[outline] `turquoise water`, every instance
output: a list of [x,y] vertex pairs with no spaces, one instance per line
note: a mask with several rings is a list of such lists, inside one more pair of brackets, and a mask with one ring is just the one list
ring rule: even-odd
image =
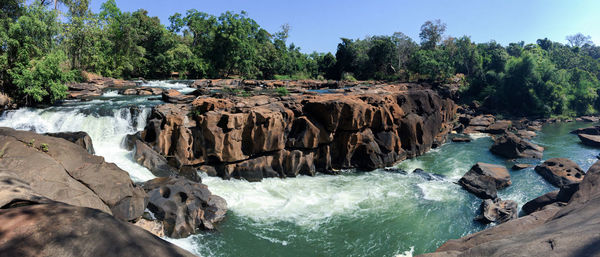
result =
[[[242,181],[225,181],[214,178],[203,178],[213,192],[226,198],[230,207],[227,220],[221,224],[216,232],[208,232],[188,239],[196,253],[202,256],[394,256],[413,249],[415,254],[433,251],[447,240],[461,237],[487,227],[472,220],[477,214],[481,201],[454,184],[476,161],[505,165],[511,173],[513,185],[499,192],[500,198],[518,201],[519,206],[540,195],[557,189],[536,174],[533,168],[517,171],[509,170],[514,163],[491,154],[489,148],[493,142],[491,138],[483,135],[474,135],[472,143],[448,143],[420,157],[400,163],[398,167],[409,171],[407,175],[383,171],[365,172],[345,172],[338,176],[321,175],[314,177],[302,177],[294,179],[268,179],[259,183],[250,183]],[[574,129],[592,125],[588,123],[563,123],[547,125],[533,141],[546,148],[544,159],[555,157],[566,157],[576,161],[585,171],[595,162],[598,151],[580,144],[577,136],[567,133]],[[410,172],[416,168],[447,176],[445,181],[428,181]],[[523,160],[533,164],[541,162],[533,160]]]
[[[477,162],[500,164],[510,168],[514,163],[491,154],[489,150],[493,139],[484,135],[474,135],[471,143],[448,143],[417,158],[400,163],[398,167],[409,172],[404,174],[379,170],[371,172],[344,171],[338,176],[323,175],[285,179],[272,178],[256,183],[237,180],[225,180],[203,176],[203,180],[212,192],[225,198],[229,207],[227,218],[213,231],[177,240],[167,239],[201,256],[389,256],[419,254],[433,251],[447,240],[461,237],[487,227],[472,220],[477,215],[481,200],[468,193],[454,183]],[[44,109],[23,109],[7,112],[0,116],[0,125],[40,132],[75,131],[83,130],[90,134],[98,154],[129,172],[134,181],[144,181],[154,177],[148,170],[132,161],[131,153],[120,146],[124,136],[143,129],[150,107],[161,102],[149,97],[121,96],[109,91],[105,95],[89,102],[72,102]],[[574,160],[586,171],[596,160],[598,150],[581,145],[576,135],[568,134],[573,129],[594,125],[590,123],[561,123],[546,125],[533,141],[546,148],[543,158],[564,157]],[[519,206],[540,195],[556,189],[530,169],[511,171],[513,185],[499,192],[500,198],[518,201]],[[446,179],[429,181],[411,171],[419,167],[428,172],[444,175]],[[191,89],[178,85],[159,83],[153,86],[173,87],[185,91]],[[534,165],[541,161],[525,160]]]

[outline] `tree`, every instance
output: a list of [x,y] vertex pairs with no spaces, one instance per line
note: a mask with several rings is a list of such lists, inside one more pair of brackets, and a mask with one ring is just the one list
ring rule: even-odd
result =
[[398,58],[397,69],[405,69],[408,61],[410,57],[418,47],[412,39],[401,32],[395,32],[392,37],[392,39],[396,46],[397,50],[397,54]]
[[566,39],[569,43],[571,47],[580,47],[586,45],[586,44],[593,45],[593,43],[591,40],[591,36],[586,36],[581,33],[577,33],[577,34],[567,36]]
[[421,44],[424,49],[434,49],[441,40],[444,33],[446,29],[446,24],[441,22],[441,20],[437,19],[432,21],[426,21],[421,27],[419,36],[421,40]]

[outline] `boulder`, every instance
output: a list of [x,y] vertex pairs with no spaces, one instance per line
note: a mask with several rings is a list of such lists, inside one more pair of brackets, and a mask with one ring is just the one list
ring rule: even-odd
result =
[[596,135],[600,135],[600,126],[594,126],[592,127],[582,128],[571,131],[570,133],[575,134],[579,134]]
[[177,174],[177,170],[173,167],[169,165],[165,157],[164,157],[155,151],[149,146],[140,140],[136,139],[134,145],[134,158],[137,163],[145,167],[151,171],[154,176],[161,177],[165,177],[172,176]]
[[518,164],[514,164],[512,167],[513,170],[520,170],[532,167],[534,165],[529,164],[517,163]]
[[514,134],[509,132],[504,135],[497,138],[494,143],[490,149],[492,153],[502,156],[506,158],[526,158],[541,159],[543,155],[544,148],[520,138]]
[[0,141],[2,145],[2,158],[0,158],[0,166],[3,170],[12,172],[21,180],[28,183],[39,194],[52,200],[74,205],[98,209],[126,221],[138,218],[143,212],[146,206],[147,196],[143,189],[134,185],[127,172],[123,171],[114,164],[105,162],[103,157],[91,155],[82,147],[63,139],[38,134],[26,131],[18,131],[8,128],[0,128]]
[[452,137],[452,142],[471,142],[471,138],[469,137],[464,137],[460,136],[462,137]]
[[507,132],[510,127],[511,129],[512,123],[510,120],[497,120],[492,124],[486,127],[487,128],[483,131],[490,134],[502,134]]
[[95,152],[91,137],[85,132],[82,131],[78,132],[68,132],[50,133],[46,133],[46,135],[54,137],[62,138],[66,140],[74,143],[84,148],[87,152],[91,154],[95,154]]
[[524,139],[531,139],[538,135],[533,131],[527,130],[518,130],[516,133],[517,136]]
[[536,198],[524,204],[522,208],[523,212],[527,214],[531,214],[532,213],[540,210],[544,207],[553,203],[557,202],[557,198],[559,191],[560,190],[557,190],[550,192]]
[[425,172],[424,170],[420,169],[415,169],[412,173],[421,177],[428,181],[443,181],[447,178],[443,175],[433,173]]
[[539,174],[545,179],[552,184],[558,187],[562,187],[567,185],[580,183],[584,179],[585,173],[577,164],[570,160],[565,158],[552,158],[539,165],[535,167],[535,171]]
[[497,196],[497,190],[507,187],[512,184],[508,170],[503,166],[478,162],[472,167],[458,182],[463,188],[480,198],[487,199],[495,199]]
[[165,235],[174,238],[183,238],[196,233],[202,229],[214,229],[216,223],[222,220],[226,214],[227,208],[225,200],[218,196],[211,194],[206,185],[190,181],[184,178],[179,178],[170,177],[166,178],[157,178],[149,181],[144,184],[144,189],[148,192],[149,198],[148,209],[153,213],[157,220],[162,221]]
[[589,122],[596,123],[600,121],[600,117],[590,116],[583,116],[582,115],[581,120],[585,122]]
[[0,209],[16,208],[17,207],[43,203],[53,203],[55,202],[39,194],[32,190],[28,183],[19,179],[14,173],[4,170],[0,167]]
[[163,92],[162,93],[162,100],[168,103],[183,104],[191,103],[196,97],[197,96],[191,95],[185,95],[178,91],[174,89],[170,89]]
[[515,201],[509,200],[502,200],[499,198],[494,199],[486,199],[482,201],[481,208],[481,215],[477,216],[475,220],[486,224],[494,222],[499,224],[518,218],[518,205]]
[[470,120],[468,125],[471,126],[478,126],[487,127],[491,125],[495,122],[495,117],[492,115],[480,115],[475,117]]
[[600,135],[594,135],[582,134],[578,134],[578,136],[581,141],[584,145],[595,147],[600,147]]
[[95,209],[67,205],[60,203],[53,203],[49,204],[39,204],[6,209],[0,209],[0,256],[78,256],[82,257],[103,256],[194,256],[194,255],[144,230],[129,223],[118,220],[112,216]]

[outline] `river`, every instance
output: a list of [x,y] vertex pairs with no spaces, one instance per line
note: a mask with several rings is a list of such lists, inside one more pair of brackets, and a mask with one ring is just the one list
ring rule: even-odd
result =
[[[477,162],[500,164],[510,168],[513,163],[490,153],[491,138],[482,134],[470,136],[474,139],[469,143],[447,143],[419,157],[399,163],[398,168],[409,171],[407,175],[379,170],[371,172],[344,171],[339,175],[302,176],[288,179],[271,178],[255,183],[201,176],[212,192],[226,199],[229,209],[226,220],[219,225],[216,231],[208,232],[182,239],[166,239],[201,256],[405,256],[433,251],[445,241],[483,230],[486,226],[473,221],[481,201],[454,183]],[[163,103],[155,97],[122,96],[110,90],[102,96],[87,102],[73,101],[42,109],[25,108],[6,112],[0,117],[0,126],[39,132],[84,131],[91,135],[96,153],[130,173],[133,181],[146,181],[154,177],[149,171],[132,160],[132,154],[121,146],[124,136],[143,129],[152,106]],[[590,123],[574,123],[547,124],[532,141],[546,148],[543,158],[562,157],[570,158],[586,170],[595,162],[598,151],[580,144],[576,135],[568,134],[573,129],[590,126]],[[513,185],[499,192],[499,197],[517,201],[520,207],[526,202],[555,188],[540,177],[532,168],[511,172]],[[185,92],[191,91],[185,85],[162,82],[151,82],[143,86],[172,88]],[[411,171],[417,168],[446,177],[442,179],[429,181]]]

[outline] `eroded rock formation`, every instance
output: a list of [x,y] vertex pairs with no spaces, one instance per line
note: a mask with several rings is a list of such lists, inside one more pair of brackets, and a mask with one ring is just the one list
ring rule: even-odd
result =
[[389,165],[404,159],[417,156],[442,143],[450,129],[455,115],[455,104],[450,100],[441,99],[434,91],[423,89],[409,89],[404,85],[372,86],[366,90],[354,90],[341,94],[310,95],[306,94],[281,97],[273,96],[233,97],[224,99],[200,96],[190,104],[165,104],[154,107],[145,130],[142,134],[142,139],[177,167],[192,166],[211,174],[227,178],[243,178],[250,181],[258,181],[266,177],[289,177],[301,174],[312,175],[316,172],[332,172],[338,169],[353,168],[371,170]]

